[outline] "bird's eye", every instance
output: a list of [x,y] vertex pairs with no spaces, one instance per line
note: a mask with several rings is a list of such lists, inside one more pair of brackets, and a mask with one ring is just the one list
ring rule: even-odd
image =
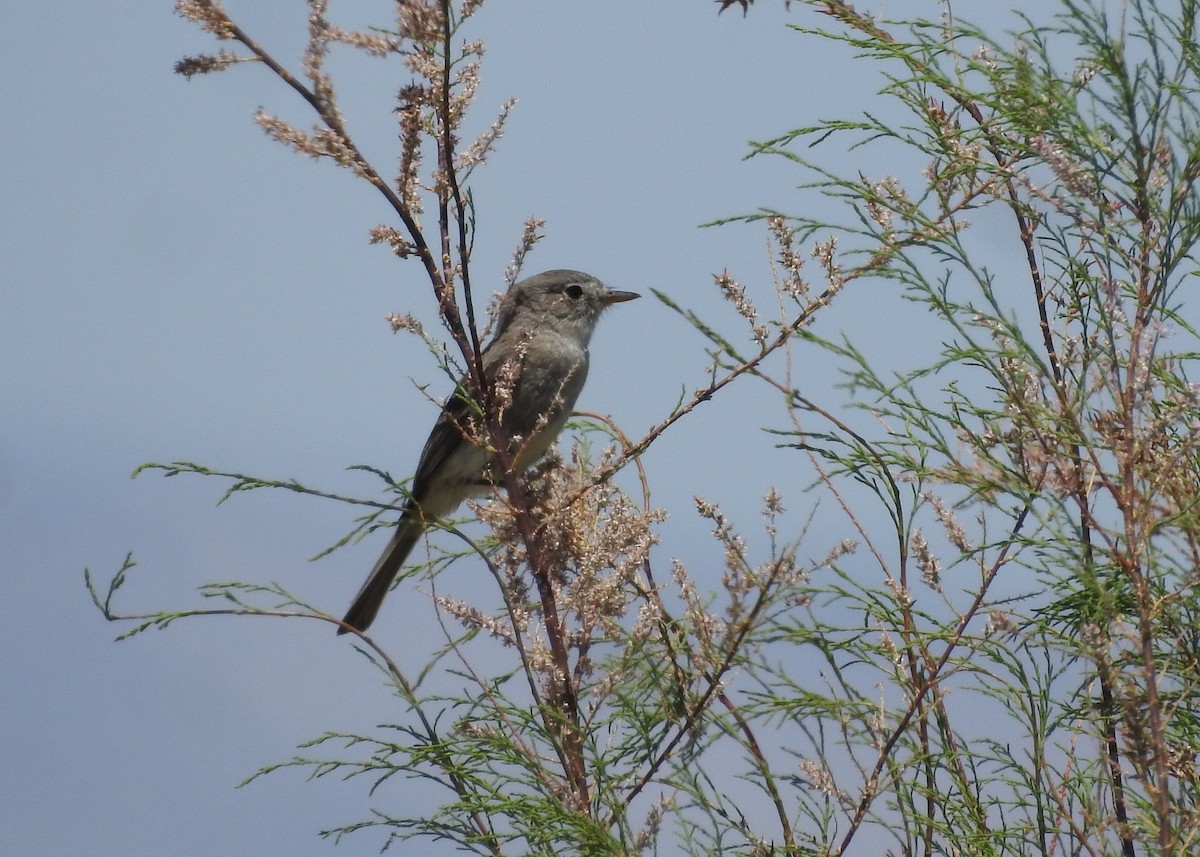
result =
[[565,292],[567,296],[573,299],[577,299],[581,297],[583,293],[583,288],[579,285],[571,285],[566,287]]

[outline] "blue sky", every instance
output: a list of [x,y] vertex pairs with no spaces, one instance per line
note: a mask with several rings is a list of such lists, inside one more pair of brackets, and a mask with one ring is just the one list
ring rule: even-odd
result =
[[[306,560],[348,530],[355,511],[326,501],[262,493],[213,507],[224,486],[196,478],[128,477],[143,462],[182,459],[374,497],[377,483],[345,467],[366,462],[400,475],[410,472],[435,413],[413,384],[442,381],[418,340],[390,334],[385,312],[412,312],[432,323],[434,306],[418,267],[367,244],[367,230],[389,215],[376,194],[345,171],[296,157],[268,140],[249,118],[257,105],[308,126],[304,105],[262,68],[249,66],[188,82],[170,72],[177,58],[214,49],[209,37],[173,14],[170,0],[84,4],[43,0],[6,9],[0,92],[5,114],[0,181],[0,558],[5,569],[0,707],[5,775],[0,781],[0,853],[30,855],[233,854],[264,850],[295,855],[374,852],[381,840],[364,833],[335,851],[316,831],[367,815],[366,786],[277,774],[237,791],[233,785],[326,729],[367,728],[388,718],[395,704],[373,671],[323,624],[261,620],[192,621],[118,645],[83,589],[83,567],[105,580],[131,549],[140,564],[117,603],[129,611],[198,605],[195,586],[219,579],[277,580],[333,613],[347,605],[383,543],[383,535],[318,563]],[[742,161],[748,143],[862,104],[881,86],[840,48],[788,30],[786,22],[814,23],[808,11],[762,0],[747,18],[699,0],[571,4],[541,0],[491,1],[474,26],[489,46],[474,121],[483,128],[506,97],[519,98],[499,150],[473,184],[480,220],[473,266],[475,283],[496,289],[527,215],[546,219],[545,237],[525,269],[581,268],[624,290],[658,290],[738,329],[711,282],[726,267],[764,304],[771,299],[765,229],[751,226],[699,229],[702,222],[771,205],[791,211],[822,203],[795,190],[803,177],[781,160]],[[764,426],[784,418],[768,391],[745,386],[702,408],[645,458],[657,504],[672,511],[658,558],[692,561],[699,580],[720,578],[689,498],[705,494],[757,527],[758,500],[777,483],[803,521],[805,472],[789,472],[766,434],[748,431],[745,414],[762,408]],[[607,413],[635,437],[703,380],[703,341],[666,308],[648,298],[611,311],[593,342],[593,373],[578,407]],[[384,170],[391,164],[393,91],[408,80],[401,66],[346,52],[330,62],[352,130]],[[297,68],[305,26],[303,3],[229,3],[229,12],[283,61]],[[904,307],[880,317],[866,289],[839,302],[819,323],[874,334],[883,360],[903,352]],[[424,626],[401,618],[402,593],[394,593],[375,630],[384,646],[402,653]],[[389,23],[391,3],[332,3],[331,18],[348,26]],[[831,532],[812,548],[815,556],[846,534]],[[828,383],[814,354],[813,384]],[[913,4],[913,11],[937,16],[935,4]]]

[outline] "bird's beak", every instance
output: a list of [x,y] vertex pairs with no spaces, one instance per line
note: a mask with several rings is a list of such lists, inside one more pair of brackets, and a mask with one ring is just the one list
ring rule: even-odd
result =
[[606,306],[617,303],[624,302],[639,298],[640,294],[628,291],[610,290],[600,298],[600,302],[602,306]]

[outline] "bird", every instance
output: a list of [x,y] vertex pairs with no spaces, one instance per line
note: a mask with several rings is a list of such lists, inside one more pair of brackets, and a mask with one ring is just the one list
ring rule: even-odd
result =
[[[547,452],[564,426],[583,387],[589,367],[588,345],[600,316],[609,306],[641,297],[638,293],[611,289],[594,276],[575,270],[553,269],[513,283],[500,301],[493,336],[481,354],[484,380],[497,394],[492,397],[501,403],[499,421],[515,474],[524,471]],[[411,551],[430,524],[451,513],[468,497],[482,493],[504,475],[496,472],[495,455],[485,448],[487,431],[474,424],[482,405],[472,402],[465,376],[444,406],[424,446],[394,534],[342,620],[337,634],[368,630]]]

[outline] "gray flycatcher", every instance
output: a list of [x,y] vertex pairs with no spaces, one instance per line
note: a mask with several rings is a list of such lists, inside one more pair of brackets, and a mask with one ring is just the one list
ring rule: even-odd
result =
[[[533,464],[550,448],[566,422],[585,381],[589,363],[588,343],[605,307],[639,297],[637,293],[612,290],[588,274],[570,270],[551,270],[513,284],[500,303],[493,337],[482,353],[482,367],[486,382],[501,392],[500,424],[517,474]],[[495,458],[479,443],[488,433],[472,423],[478,408],[471,405],[465,379],[445,405],[425,445],[395,533],[344,617],[345,625],[363,632],[371,625],[402,566],[429,523],[453,512],[467,497],[483,492],[503,475],[492,472]]]

